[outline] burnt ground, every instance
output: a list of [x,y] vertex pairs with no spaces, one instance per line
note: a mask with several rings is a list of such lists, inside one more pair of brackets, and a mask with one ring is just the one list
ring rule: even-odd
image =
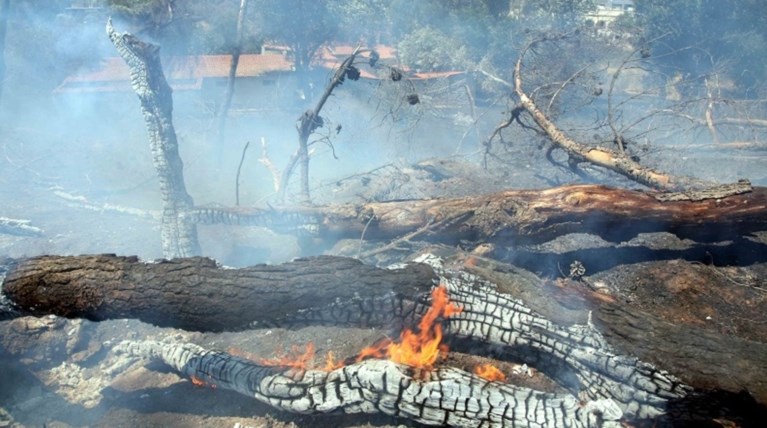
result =
[[[231,392],[196,386],[158,364],[129,360],[109,352],[112,345],[124,339],[177,339],[260,357],[270,357],[311,342],[316,346],[318,365],[328,350],[339,356],[351,355],[388,333],[384,331],[314,327],[292,331],[265,329],[239,333],[205,334],[158,328],[133,320],[116,320],[97,323],[48,317],[0,321],[0,426],[59,427],[75,426],[124,427],[376,427],[416,426],[412,422],[381,416],[300,416],[287,414]],[[572,235],[535,247],[502,249],[502,261],[493,261],[493,278],[502,281],[504,272],[524,273],[531,286],[517,290],[518,281],[500,284],[530,301],[533,307],[546,315],[548,302],[554,301],[572,310],[548,314],[560,323],[585,322],[582,311],[601,302],[615,302],[648,310],[670,322],[698,327],[713,332],[763,342],[767,341],[767,235],[749,237],[741,243],[703,246],[664,234],[651,234],[623,243],[607,243],[590,235]],[[12,173],[0,176],[1,216],[24,219],[45,230],[40,237],[0,235],[0,256],[17,258],[42,254],[78,254],[99,253],[136,254],[147,260],[161,257],[157,216],[159,197],[148,159],[129,159],[104,149],[106,158],[119,161],[124,171],[101,171],[99,177],[63,179],[56,172],[57,159],[45,156],[20,163],[18,153],[6,154],[5,168]],[[490,191],[508,187],[536,188],[578,181],[567,172],[551,166],[534,147],[509,152],[488,171],[480,167],[481,155],[424,161],[416,164],[394,162],[367,174],[350,174],[320,181],[315,189],[316,202],[329,203],[461,195]],[[256,228],[200,227],[200,240],[205,253],[232,267],[262,262],[280,263],[301,254],[296,239]],[[718,168],[710,168],[711,153],[685,157],[685,163],[668,160],[674,171],[725,182],[747,177],[765,186],[763,152],[735,152],[717,154]],[[527,372],[512,362],[495,362],[513,383],[525,383],[540,390],[555,390],[559,387],[534,370]],[[424,246],[410,242],[403,249],[370,256],[365,262],[383,264],[403,260]],[[325,251],[354,256],[381,243],[342,242]],[[454,352],[443,363],[468,368],[483,362],[483,358]],[[452,259],[456,266],[480,269],[467,247]],[[583,278],[569,278],[570,265],[577,260],[586,268]],[[193,159],[190,171],[198,176],[190,181],[215,189],[215,184],[200,178]],[[612,184],[634,186],[618,178],[596,175]],[[254,195],[248,201],[256,201],[264,195]]]

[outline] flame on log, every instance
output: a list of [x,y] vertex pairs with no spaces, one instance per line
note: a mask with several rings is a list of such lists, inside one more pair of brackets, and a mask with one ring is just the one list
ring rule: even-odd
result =
[[[337,361],[331,351],[327,354],[323,371],[331,371],[344,366],[346,362],[351,363],[359,362],[368,359],[386,359],[418,369],[431,370],[441,354],[444,355],[448,350],[447,346],[442,343],[443,335],[442,320],[461,312],[461,308],[450,302],[446,286],[440,286],[431,291],[432,304],[420,320],[416,329],[404,329],[400,335],[399,340],[395,342],[388,338],[381,339],[371,346],[364,348],[355,356],[343,362]],[[315,368],[312,363],[315,356],[315,349],[314,344],[309,342],[303,351],[294,347],[290,354],[285,353],[281,356],[273,358],[249,358],[263,365],[306,370]]]
[[490,381],[494,381],[505,382],[506,378],[505,374],[496,367],[489,363],[485,363],[474,368],[473,373],[478,376],[486,380]]
[[365,348],[356,356],[356,362],[371,358],[386,358],[394,362],[417,368],[429,370],[433,367],[441,353],[446,353],[448,349],[446,345],[442,343],[443,332],[441,320],[460,313],[462,309],[449,301],[447,290],[445,286],[439,286],[432,291],[432,304],[421,319],[416,330],[405,329],[401,334],[398,342],[393,342],[389,339],[385,339],[370,347]]

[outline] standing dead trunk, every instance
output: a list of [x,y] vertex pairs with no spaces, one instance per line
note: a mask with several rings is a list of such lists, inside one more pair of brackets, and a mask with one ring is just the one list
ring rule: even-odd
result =
[[[314,108],[306,111],[298,120],[297,130],[299,135],[299,147],[297,152],[290,161],[283,174],[281,181],[282,186],[281,193],[282,199],[284,200],[289,179],[296,162],[300,163],[301,186],[301,202],[304,204],[310,204],[309,179],[309,153],[308,149],[310,137],[315,130],[323,126],[323,120],[319,114],[335,88],[343,83],[348,74],[348,71],[352,66],[356,57],[360,52],[359,46],[343,62],[336,70],[332,78],[326,87],[320,99]],[[359,74],[358,72],[355,77],[349,77],[355,81]]]
[[218,113],[218,143],[220,148],[225,142],[225,135],[227,118],[234,92],[234,88],[236,77],[236,73],[242,48],[243,30],[244,17],[248,2],[247,0],[241,0],[239,11],[236,24],[236,40],[232,51],[232,55],[224,100]]
[[132,86],[139,98],[148,133],[153,162],[158,174],[163,201],[163,208],[161,237],[164,257],[168,258],[192,256],[201,253],[197,235],[196,224],[184,215],[193,205],[193,200],[186,190],[183,177],[183,163],[179,155],[177,138],[172,121],[172,90],[164,76],[159,54],[159,47],[142,41],[128,33],[116,33],[110,18],[107,25],[107,34],[121,56],[129,66]]

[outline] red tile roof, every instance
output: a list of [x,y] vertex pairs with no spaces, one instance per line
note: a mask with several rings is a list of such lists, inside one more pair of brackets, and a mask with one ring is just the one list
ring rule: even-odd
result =
[[[174,90],[197,90],[201,88],[202,78],[224,78],[228,77],[231,55],[204,55],[195,56],[174,57],[164,63],[166,77]],[[121,57],[110,57],[104,59],[97,68],[79,72],[66,78],[54,92],[98,92],[131,90],[129,79],[129,69]],[[240,56],[237,72],[237,77],[253,77],[272,72],[288,72],[293,70],[292,62],[281,55],[277,54],[255,55],[249,54]]]
[[[164,63],[166,77],[174,90],[200,90],[203,78],[227,78],[232,55],[202,55],[194,56],[173,57]],[[103,59],[98,67],[90,70],[84,70],[66,78],[54,92],[58,93],[75,92],[117,92],[130,91],[129,70],[124,61],[117,56]],[[293,72],[293,62],[287,57],[288,48],[272,47],[271,51],[276,53],[240,55],[236,77],[254,77],[273,72]],[[333,69],[339,66],[345,58],[353,52],[354,47],[346,45],[324,47],[315,64],[326,69]],[[379,53],[381,62],[397,63],[396,49],[385,46],[376,46],[374,49]],[[421,80],[453,76],[463,72],[452,71],[439,73],[406,73],[408,78]],[[379,79],[380,77],[361,68],[361,77],[369,79]]]

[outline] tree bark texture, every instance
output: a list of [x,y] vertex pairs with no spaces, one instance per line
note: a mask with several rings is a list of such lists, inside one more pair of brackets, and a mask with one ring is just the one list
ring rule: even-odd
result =
[[185,187],[183,175],[183,163],[179,155],[177,138],[172,120],[173,101],[171,88],[167,82],[163,73],[158,46],[143,42],[131,34],[116,32],[110,19],[107,25],[107,34],[121,56],[129,67],[132,86],[138,96],[148,133],[153,162],[158,174],[163,201],[163,209],[161,234],[163,253],[166,258],[194,256],[200,254],[196,225],[181,214],[190,209],[194,204]]
[[[34,315],[53,314],[66,317],[99,320],[119,318],[136,318],[152,324],[199,331],[229,331],[246,329],[256,323],[272,325],[292,314],[311,308],[329,306],[338,299],[352,301],[360,297],[388,300],[393,295],[413,296],[418,291],[428,290],[437,278],[429,266],[412,265],[396,270],[386,270],[367,266],[354,259],[326,256],[299,260],[281,265],[260,265],[239,269],[221,268],[214,261],[204,258],[176,259],[151,263],[140,262],[136,257],[119,257],[112,255],[75,256],[42,256],[21,261],[8,272],[2,287],[4,295],[17,306]],[[374,319],[377,314],[370,311],[370,323],[382,323]]]
[[722,192],[656,193],[613,188],[596,185],[574,185],[541,190],[509,190],[491,194],[448,199],[408,200],[369,203],[361,205],[267,209],[236,209],[198,208],[189,214],[193,221],[203,224],[234,224],[263,226],[279,232],[303,234],[325,239],[358,238],[369,240],[391,239],[423,229],[419,239],[455,243],[463,241],[500,243],[507,246],[545,242],[567,233],[591,233],[611,242],[623,242],[645,232],[670,232],[681,238],[688,238],[700,242],[717,242],[742,236],[767,228],[767,188],[752,188],[746,182],[724,187]]
[[533,42],[520,55],[515,65],[514,74],[514,90],[524,108],[552,142],[577,160],[586,161],[615,172],[646,186],[657,189],[678,191],[688,188],[705,188],[711,184],[686,177],[680,177],[659,171],[640,164],[632,159],[627,154],[600,147],[589,147],[577,142],[562,131],[539,109],[535,102],[523,89],[522,65],[525,53],[530,49],[534,48],[539,42]]
[[[591,323],[564,326],[553,323],[516,300],[497,292],[492,285],[471,274],[443,270],[439,261],[428,255],[418,261],[431,262],[449,291],[450,300],[463,310],[445,321],[447,337],[455,341],[472,341],[481,345],[470,348],[475,354],[492,348],[494,355],[528,363],[550,376],[569,392],[550,394],[496,382],[490,382],[456,369],[438,366],[434,371],[420,372],[388,361],[364,360],[328,372],[269,366],[190,344],[150,342],[123,342],[117,349],[133,355],[161,359],[184,375],[220,387],[237,391],[284,410],[298,413],[357,412],[378,412],[405,417],[430,425],[512,427],[540,424],[546,426],[618,426],[622,422],[648,421],[653,424],[700,423],[708,418],[728,417],[726,404],[717,397],[691,387],[675,376],[637,359],[617,353]],[[407,315],[413,321],[425,312],[429,302],[419,302],[415,311]],[[314,315],[333,317],[331,311],[318,311]],[[346,317],[344,323],[353,325],[358,318]],[[373,304],[364,310],[381,310]]]

